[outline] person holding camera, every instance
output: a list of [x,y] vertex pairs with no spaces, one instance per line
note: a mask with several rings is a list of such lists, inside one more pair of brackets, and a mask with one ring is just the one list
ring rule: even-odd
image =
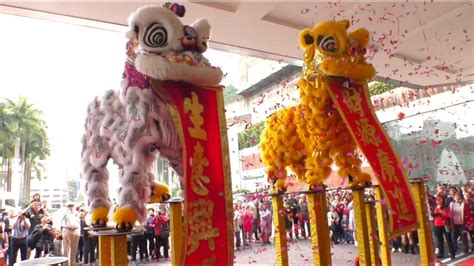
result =
[[41,220],[41,224],[36,225],[33,231],[32,236],[32,244],[28,243],[31,248],[35,248],[35,254],[34,258],[40,258],[44,250],[44,255],[47,255],[53,248],[53,241],[54,239],[52,226],[51,221],[48,216],[44,216]]
[[23,212],[20,212],[15,222],[12,227],[11,251],[10,254],[11,256],[9,260],[9,265],[13,266],[16,262],[18,253],[19,250],[21,254],[21,259],[22,261],[27,259],[27,239],[28,233],[30,226],[30,222],[28,218],[26,218]]

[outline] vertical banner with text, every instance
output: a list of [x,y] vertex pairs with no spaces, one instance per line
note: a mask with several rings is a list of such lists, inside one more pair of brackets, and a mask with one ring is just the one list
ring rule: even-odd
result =
[[223,102],[222,87],[197,87],[186,83],[151,81],[155,93],[167,103],[183,145],[183,157],[185,185],[184,236],[183,260],[181,260],[183,265],[233,265],[233,221],[232,198],[227,132]]
[[376,175],[385,197],[390,219],[390,234],[393,236],[402,234],[417,229],[417,224],[415,203],[407,176],[399,159],[397,154],[392,147],[389,139],[373,111],[366,83],[362,84],[347,79],[339,78],[328,78],[328,90],[340,113],[358,146],[370,164],[373,170]]

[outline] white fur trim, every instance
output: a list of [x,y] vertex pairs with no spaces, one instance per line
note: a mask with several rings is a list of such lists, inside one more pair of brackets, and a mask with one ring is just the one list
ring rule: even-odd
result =
[[169,80],[182,81],[197,85],[217,85],[221,82],[223,75],[222,71],[218,68],[202,66],[191,66],[184,63],[174,63],[160,56],[152,54],[139,54],[136,59],[135,63],[137,70],[143,74],[155,79],[162,80]]

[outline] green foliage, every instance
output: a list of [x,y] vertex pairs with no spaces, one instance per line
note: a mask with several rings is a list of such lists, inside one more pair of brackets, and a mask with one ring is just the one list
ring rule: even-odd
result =
[[226,86],[223,92],[224,103],[226,104],[234,100],[239,98],[240,96],[236,94],[238,90],[237,89],[234,85],[230,84],[231,85]]
[[[41,162],[45,160],[50,155],[50,147],[46,131],[47,127],[43,117],[43,113],[28,102],[25,97],[20,97],[16,102],[9,99],[0,102],[0,157],[4,160],[14,159],[13,157],[18,156],[22,164],[23,174],[22,187],[24,188],[21,192],[22,197],[29,197],[29,189],[31,174],[34,169],[37,178],[41,180],[41,175],[44,170],[44,167]],[[19,155],[14,155],[15,147],[19,147]]]
[[251,125],[247,130],[242,131],[238,134],[238,138],[239,150],[255,146],[259,144],[261,135],[265,125],[264,121]]
[[180,192],[180,187],[178,186],[174,186],[173,188],[172,186],[171,193],[171,197],[177,197],[178,195],[179,190]]
[[233,191],[233,195],[242,194],[250,193],[251,191],[247,189],[239,189],[235,191]]
[[369,92],[370,96],[378,95],[396,88],[396,86],[388,83],[378,82],[379,81],[374,81],[369,84]]
[[23,209],[27,207],[31,204],[31,199],[29,198],[23,198],[19,200],[19,202],[18,206]]

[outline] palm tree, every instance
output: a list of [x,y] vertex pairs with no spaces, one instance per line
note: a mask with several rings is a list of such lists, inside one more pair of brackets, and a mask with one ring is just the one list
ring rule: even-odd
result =
[[36,178],[41,179],[41,175],[44,168],[41,162],[47,158],[50,153],[50,149],[46,131],[46,124],[42,117],[43,113],[28,102],[25,97],[20,97],[18,102],[14,102],[8,99],[6,101],[7,107],[11,112],[12,119],[16,125],[16,129],[14,134],[19,141],[19,155],[23,174],[20,189],[20,199],[24,199],[29,198],[31,180],[33,170],[36,172]]
[[13,166],[12,162],[15,155],[15,151],[16,135],[15,137],[16,126],[9,111],[6,104],[0,101],[0,156],[2,160],[0,176],[0,187],[9,192],[11,192],[13,168],[11,167]]

